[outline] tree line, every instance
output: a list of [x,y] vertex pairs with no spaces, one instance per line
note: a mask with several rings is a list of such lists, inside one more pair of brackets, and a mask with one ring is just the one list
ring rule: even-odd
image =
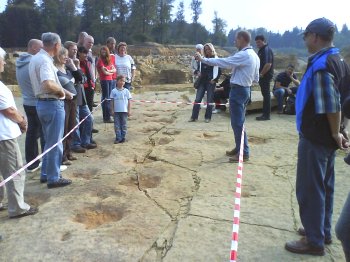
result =
[[[183,0],[176,7],[173,0],[85,0],[80,4],[75,0],[41,0],[37,5],[35,0],[8,0],[5,10],[0,15],[0,45],[4,47],[24,47],[30,38],[39,38],[41,33],[50,31],[58,33],[63,40],[76,40],[80,31],[85,31],[94,36],[96,43],[104,43],[107,37],[112,36],[119,41],[124,41],[132,44],[146,42],[156,42],[164,44],[190,44],[211,42],[215,45],[222,46],[232,46],[236,32],[244,28],[239,28],[227,30],[227,22],[221,18],[218,12],[214,11],[212,19],[212,28],[207,28],[199,22],[199,18],[202,14],[202,0],[192,0],[187,7]],[[275,33],[263,28],[249,30],[252,34],[253,39],[258,34],[264,34],[271,46],[275,48],[302,49],[304,45],[302,39],[298,34],[303,30],[295,26],[292,31],[286,31],[282,33]],[[350,32],[346,24],[336,35],[335,43],[339,47],[347,46]],[[190,9],[192,16],[191,22],[185,21],[185,9]]]

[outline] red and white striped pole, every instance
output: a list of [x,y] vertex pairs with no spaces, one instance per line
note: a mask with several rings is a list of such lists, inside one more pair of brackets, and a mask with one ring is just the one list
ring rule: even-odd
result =
[[243,126],[242,130],[240,146],[239,157],[237,172],[236,185],[235,197],[234,212],[233,221],[232,238],[231,243],[230,262],[235,262],[237,261],[238,239],[239,225],[240,219],[240,213],[241,191],[242,182],[243,170],[243,155],[244,141],[244,137],[245,127]]

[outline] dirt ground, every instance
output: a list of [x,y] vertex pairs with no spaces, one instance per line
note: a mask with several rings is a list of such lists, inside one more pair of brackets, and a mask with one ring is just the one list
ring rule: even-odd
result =
[[[94,114],[95,126],[100,132],[93,136],[99,147],[82,154],[74,154],[79,158],[62,175],[73,180],[73,185],[64,188],[50,189],[39,182],[39,172],[27,175],[25,193],[26,201],[39,207],[40,211],[37,215],[14,220],[8,219],[6,211],[0,212],[0,233],[4,239],[0,244],[0,261],[54,261],[95,262],[138,261],[142,262],[211,261],[229,261],[237,164],[229,164],[225,151],[233,148],[233,135],[230,125],[228,113],[214,114],[211,123],[204,123],[204,110],[201,110],[199,122],[188,123],[192,107],[184,104],[159,104],[133,103],[126,144],[114,145],[113,124],[103,124],[100,107]],[[238,254],[238,261],[345,261],[340,243],[333,235],[334,243],[326,247],[327,253],[324,257],[292,254],[284,250],[284,242],[298,238],[296,231],[300,224],[295,194],[295,183],[296,155],[298,138],[295,127],[294,117],[273,113],[271,122],[255,122],[256,113],[247,114],[246,126],[251,150],[251,161],[244,163]],[[336,161],[336,180],[333,225],[335,225],[350,187],[349,168],[343,161],[344,152],[339,152]],[[185,90],[170,91],[150,91],[134,95],[135,99],[183,101],[194,99],[193,93]],[[20,142],[24,154],[23,135]],[[21,102],[17,99],[19,108]]]

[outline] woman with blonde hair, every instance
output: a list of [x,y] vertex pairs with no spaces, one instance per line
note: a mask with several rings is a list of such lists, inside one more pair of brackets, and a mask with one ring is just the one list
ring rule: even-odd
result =
[[[116,71],[114,64],[114,56],[113,59],[107,46],[102,46],[100,49],[100,53],[99,58],[96,65],[97,70],[99,74],[101,87],[102,91],[101,101],[105,100],[110,98],[110,94],[114,87],[113,84],[113,75]],[[103,122],[108,123],[115,123],[111,118],[110,111],[110,102],[111,101],[107,100],[102,103]]]
[[[216,84],[221,74],[221,70],[216,66],[211,66],[203,63],[199,63],[199,76],[200,80],[198,88],[196,94],[195,103],[193,106],[192,115],[189,122],[193,122],[197,121],[200,109],[200,104],[205,94],[207,91],[207,102],[208,104],[206,108],[205,117],[205,122],[208,123],[211,121],[212,111],[214,100],[214,92]],[[216,58],[217,56],[214,46],[210,43],[204,44],[204,56],[207,58]]]

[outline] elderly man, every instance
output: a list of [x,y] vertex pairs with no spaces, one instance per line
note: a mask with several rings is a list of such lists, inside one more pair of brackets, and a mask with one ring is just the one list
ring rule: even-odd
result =
[[56,33],[42,33],[43,48],[31,59],[29,66],[29,72],[32,85],[35,95],[38,100],[36,106],[37,111],[43,130],[45,141],[45,146],[44,151],[54,146],[43,158],[40,181],[47,184],[48,188],[62,187],[71,184],[71,180],[60,177],[60,165],[62,161],[63,145],[61,140],[63,136],[65,115],[63,98],[72,99],[72,94],[64,90],[60,84],[57,74],[57,68],[54,66],[52,58],[57,55],[61,47],[61,39]]
[[[28,163],[37,157],[39,153],[38,146],[38,137],[40,137],[41,149],[43,151],[45,143],[40,121],[37,114],[36,108],[36,104],[37,100],[34,93],[30,80],[29,71],[29,64],[31,59],[35,54],[39,52],[42,47],[42,41],[37,39],[32,39],[28,42],[27,49],[27,53],[22,53],[16,61],[16,75],[17,81],[21,90],[23,101],[23,105],[28,121],[28,128],[25,141],[25,154],[26,162]],[[34,172],[41,167],[40,160],[37,160],[27,168],[27,172]]]
[[[193,79],[193,83],[194,83],[200,73],[199,63],[200,62],[195,59],[195,56],[193,56],[191,60],[191,65],[190,65],[192,73]],[[204,46],[202,44],[198,44],[194,47],[196,48],[196,53],[198,53],[202,54]]]
[[[250,88],[253,82],[257,82],[259,78],[259,64],[260,66],[259,58],[250,45],[251,37],[250,33],[246,31],[239,31],[236,35],[235,44],[239,51],[230,57],[224,58],[203,58],[200,53],[197,53],[196,58],[203,63],[214,66],[218,66],[222,68],[228,68],[232,69],[232,74],[230,80],[231,91],[229,97],[231,124],[234,134],[235,143],[236,145],[234,149],[226,152],[226,155],[230,156],[229,161],[232,162],[238,162],[239,156],[241,137],[243,127],[245,120],[245,114],[246,106],[249,100]],[[244,161],[249,160],[249,147],[246,132],[244,132],[244,146],[243,144]]]
[[305,236],[299,240],[285,243],[285,247],[289,252],[321,256],[325,254],[324,245],[332,243],[331,228],[333,206],[335,173],[334,171],[336,149],[344,149],[348,147],[346,140],[340,129],[341,117],[341,106],[340,101],[343,95],[347,93],[349,86],[349,80],[350,70],[344,60],[340,55],[339,50],[333,46],[333,40],[336,27],[331,21],[325,18],[321,18],[311,21],[303,33],[306,47],[311,55],[308,60],[307,68],[299,87],[296,100],[296,122],[299,135],[298,155],[296,185],[296,195],[298,202],[301,222],[304,228],[300,228],[298,233]]
[[[13,96],[10,90],[0,81],[0,173],[3,178],[6,179],[22,167],[22,158],[17,139],[21,134],[21,132],[25,132],[27,128],[27,122],[24,116],[17,110]],[[5,184],[7,193],[8,203],[8,213],[10,218],[17,218],[37,214],[38,209],[30,206],[24,202],[23,191],[24,193],[25,174],[22,172]],[[6,52],[0,47],[0,73],[4,71],[5,59]],[[0,207],[2,207],[1,203],[4,197],[4,184],[0,188]]]

